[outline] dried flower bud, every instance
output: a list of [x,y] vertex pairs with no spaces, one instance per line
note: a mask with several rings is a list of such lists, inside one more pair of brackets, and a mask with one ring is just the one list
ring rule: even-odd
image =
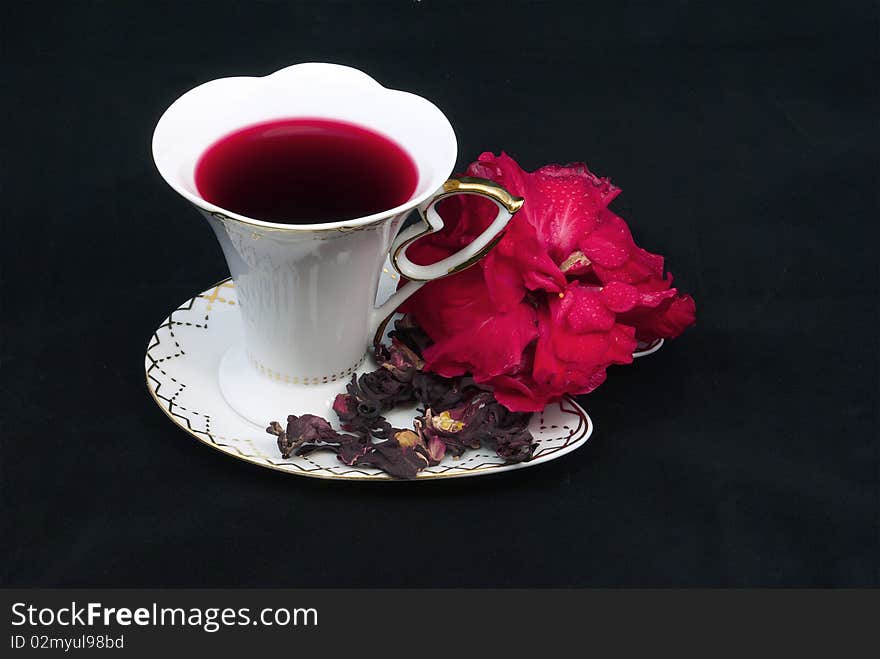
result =
[[[458,458],[466,449],[486,446],[508,461],[529,460],[536,446],[527,428],[530,414],[513,414],[497,402],[492,393],[478,388],[467,378],[447,378],[423,371],[422,351],[429,343],[426,334],[405,318],[396,324],[391,345],[377,348],[378,370],[359,376],[353,376],[344,393],[338,394],[332,407],[346,433],[336,432],[325,419],[309,414],[288,417],[286,429],[273,420],[265,431],[276,436],[282,457],[301,456],[319,450],[332,450],[343,464],[370,466],[380,469],[397,478],[415,478],[424,467],[438,464],[448,452]],[[400,404],[416,401],[424,407],[424,414],[413,421],[415,430],[394,428],[381,414]]]
[[411,430],[401,430],[394,433],[393,437],[401,447],[408,448],[412,448],[422,445],[421,439],[416,433]]

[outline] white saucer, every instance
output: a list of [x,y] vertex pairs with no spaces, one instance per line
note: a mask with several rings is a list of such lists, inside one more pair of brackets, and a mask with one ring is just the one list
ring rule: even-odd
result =
[[[304,412],[295,409],[294,404],[279,403],[277,411],[259,424],[248,421],[229,407],[220,391],[218,376],[221,360],[229,348],[241,340],[241,326],[233,281],[225,280],[191,298],[171,313],[154,332],[147,349],[145,363],[147,387],[156,403],[175,424],[202,443],[238,459],[295,475],[329,479],[382,481],[395,480],[383,472],[369,467],[350,467],[340,462],[332,452],[316,452],[304,457],[281,458],[275,438],[264,431],[269,421],[276,420],[284,423],[288,414]],[[438,465],[427,468],[419,474],[418,480],[482,475],[530,467],[562,456],[582,446],[591,436],[593,425],[588,415],[573,399],[567,397],[533,416],[530,429],[538,445],[532,461],[510,465],[486,449],[469,451],[457,460],[448,456]],[[394,427],[411,428],[417,407],[395,409],[386,416]],[[395,289],[397,275],[387,270],[383,274],[377,298],[382,301]],[[315,409],[314,414],[320,414],[336,425],[335,413]],[[344,392],[346,382],[335,382],[335,393]],[[364,369],[375,368],[368,359]]]

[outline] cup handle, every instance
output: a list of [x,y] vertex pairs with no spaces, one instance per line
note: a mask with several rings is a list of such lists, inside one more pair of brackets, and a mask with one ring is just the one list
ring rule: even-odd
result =
[[[477,263],[499,242],[510,219],[522,206],[524,200],[511,194],[501,186],[490,180],[473,177],[461,177],[447,180],[439,193],[418,208],[424,224],[414,224],[400,232],[392,245],[391,252],[392,266],[409,281],[394,293],[385,303],[373,311],[373,345],[378,345],[384,334],[388,321],[402,303],[429,281],[458,273]],[[430,265],[417,265],[406,256],[406,249],[416,240],[444,229],[444,224],[436,209],[436,204],[446,198],[460,194],[469,194],[489,198],[498,208],[497,215],[486,229],[469,244],[457,252]]]

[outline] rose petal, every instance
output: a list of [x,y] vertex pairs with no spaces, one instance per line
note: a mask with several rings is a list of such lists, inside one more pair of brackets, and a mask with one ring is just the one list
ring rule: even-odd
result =
[[545,391],[529,377],[523,375],[515,377],[506,375],[501,375],[493,378],[487,382],[493,389],[497,401],[510,410],[516,412],[541,412],[547,404],[558,398],[560,394],[554,395]]
[[477,379],[487,378],[513,370],[520,365],[524,348],[537,337],[534,309],[523,304],[506,313],[497,312],[492,315],[475,315],[473,324],[469,332],[460,332],[440,339],[425,351],[426,368],[449,378],[469,372]]
[[[625,221],[606,207],[620,191],[607,180],[596,177],[582,164],[550,165],[528,173],[506,154],[483,153],[467,170],[468,175],[491,179],[526,200],[521,210],[510,222],[506,234],[477,268],[426,285],[403,306],[435,341],[425,352],[427,369],[448,376],[472,373],[476,382],[494,387],[497,400],[512,410],[535,411],[566,393],[588,393],[604,381],[608,365],[630,363],[638,340],[676,336],[695,319],[693,300],[672,288],[672,276],[664,273],[664,259],[637,246]],[[494,208],[478,197],[460,196],[440,206],[446,228],[410,249],[411,258],[421,263],[435,262],[467,244],[494,218]],[[500,451],[519,451],[519,441],[511,438]]]
[[616,317],[614,313],[608,309],[603,300],[600,291],[582,286],[579,282],[575,281],[570,283],[561,296],[550,300],[550,309],[554,323],[564,323],[575,333],[610,331],[615,323]]
[[634,246],[633,240],[628,228],[623,220],[610,211],[604,209],[597,214],[597,220],[593,229],[589,234],[581,234],[578,245],[586,256],[596,265],[603,268],[618,268],[626,263]]
[[685,295],[672,298],[666,300],[656,307],[638,307],[620,317],[620,322],[633,326],[636,330],[636,335],[639,340],[649,342],[659,338],[674,338],[680,335],[684,330],[695,322],[695,301],[689,296]]
[[603,287],[600,294],[603,302],[607,308],[614,312],[619,313],[628,311],[634,307],[639,302],[640,296],[639,291],[633,286],[620,282],[610,282]]
[[480,264],[492,302],[501,310],[507,310],[521,301],[528,290],[543,290],[557,292],[565,287],[565,277],[547,253],[538,239],[532,226],[518,214],[511,221],[503,238]]
[[606,179],[596,177],[582,162],[568,165],[548,165],[531,173],[523,171],[516,162],[503,152],[497,157],[487,152],[468,168],[468,174],[491,179],[506,187],[510,192],[524,198],[525,202],[519,214],[531,224],[552,259],[559,264],[576,248],[580,237],[591,232],[597,220],[598,212],[609,204],[621,191]]
[[480,271],[473,268],[455,276],[431,282],[422,288],[402,306],[429,335],[435,343],[424,352],[427,369],[450,378],[470,371],[475,377],[484,378],[510,371],[520,364],[525,347],[538,336],[534,308],[524,303],[518,304],[505,311],[499,310],[492,302]]

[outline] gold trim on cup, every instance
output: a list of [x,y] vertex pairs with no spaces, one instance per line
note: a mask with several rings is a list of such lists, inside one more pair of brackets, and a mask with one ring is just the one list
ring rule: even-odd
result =
[[520,210],[524,202],[523,198],[513,196],[505,188],[491,180],[474,177],[464,176],[447,180],[442,187],[444,192],[436,197],[434,201],[438,201],[444,197],[457,192],[467,192],[489,197],[500,203],[512,214]]
[[[447,180],[442,187],[443,191],[436,195],[429,203],[429,207],[448,197],[464,193],[477,195],[486,197],[500,204],[512,215],[521,209],[524,202],[523,198],[513,196],[504,188],[491,180],[467,176]],[[445,276],[458,273],[474,265],[490,252],[503,237],[504,231],[502,231],[485,246],[466,261],[449,269]],[[426,219],[422,217],[425,227],[424,231],[398,245],[391,255],[391,261],[395,268],[400,272],[397,262],[398,258],[410,244],[434,232]],[[407,278],[414,281],[431,281],[437,278],[425,279]]]
[[[460,194],[473,194],[489,198],[504,207],[512,216],[522,208],[525,199],[511,195],[505,188],[491,180],[474,177],[465,176],[447,180],[442,187],[442,192],[438,193],[428,204],[428,208],[445,198]],[[427,279],[407,277],[408,280],[425,282],[459,273],[476,264],[490,252],[503,238],[505,231],[503,229],[481,249],[465,261],[448,269],[444,275]],[[416,241],[434,232],[423,212],[420,217],[424,225],[424,230],[399,244],[389,256],[394,268],[401,272],[398,262],[399,257],[407,247]],[[381,342],[388,323],[394,313],[387,316],[379,325],[373,337],[374,348]]]

